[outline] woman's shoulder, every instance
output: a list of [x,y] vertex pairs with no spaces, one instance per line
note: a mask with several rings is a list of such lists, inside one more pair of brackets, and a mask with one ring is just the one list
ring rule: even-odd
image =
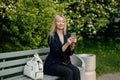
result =
[[48,41],[54,40],[56,38],[57,34],[55,33],[53,34],[49,34],[48,37]]

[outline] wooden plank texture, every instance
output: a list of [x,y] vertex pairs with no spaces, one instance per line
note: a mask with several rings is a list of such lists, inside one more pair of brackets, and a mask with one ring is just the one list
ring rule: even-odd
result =
[[16,73],[21,72],[23,72],[24,66],[19,66],[21,67],[9,68],[11,69],[0,70],[0,77],[3,76]]
[[40,53],[38,54],[43,53],[48,53],[49,52],[49,48],[41,48],[43,49],[38,49],[30,50],[20,51],[12,52],[0,53],[0,59],[10,58],[15,57],[25,56],[30,55],[37,53]]

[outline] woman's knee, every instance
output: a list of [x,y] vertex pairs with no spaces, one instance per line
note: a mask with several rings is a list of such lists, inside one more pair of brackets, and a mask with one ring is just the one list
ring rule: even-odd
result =
[[76,74],[80,74],[80,70],[76,67],[74,70]]
[[65,75],[68,76],[73,76],[73,71],[71,69],[67,69],[65,72]]
[[80,70],[76,67],[74,70],[74,80],[80,80],[81,76],[80,75]]
[[65,80],[73,80],[73,76],[74,74],[72,70],[71,69],[67,69],[67,71],[66,69],[64,74]]

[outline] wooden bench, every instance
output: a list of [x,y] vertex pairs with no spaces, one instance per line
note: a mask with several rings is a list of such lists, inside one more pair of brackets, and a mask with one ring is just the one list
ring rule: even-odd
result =
[[[48,51],[49,53],[49,48],[43,48],[39,49],[29,50],[22,51],[10,52],[0,53],[0,80],[33,80],[23,75],[24,65],[25,67],[26,62],[32,58],[33,56],[33,54],[38,53],[40,57],[43,61],[43,63],[46,58]],[[79,66],[81,72],[82,71],[84,72],[85,65],[83,59],[81,59],[83,58],[79,59],[82,63],[82,65],[79,65],[79,63],[75,61],[78,60],[74,54],[71,58],[72,62],[74,65]],[[60,78],[56,76],[55,76],[44,75],[44,79],[42,80],[56,80]]]

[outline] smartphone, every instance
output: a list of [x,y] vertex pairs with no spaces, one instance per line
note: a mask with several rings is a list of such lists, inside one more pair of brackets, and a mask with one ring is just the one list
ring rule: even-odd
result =
[[76,33],[74,31],[72,34],[71,32],[71,37],[76,37]]

